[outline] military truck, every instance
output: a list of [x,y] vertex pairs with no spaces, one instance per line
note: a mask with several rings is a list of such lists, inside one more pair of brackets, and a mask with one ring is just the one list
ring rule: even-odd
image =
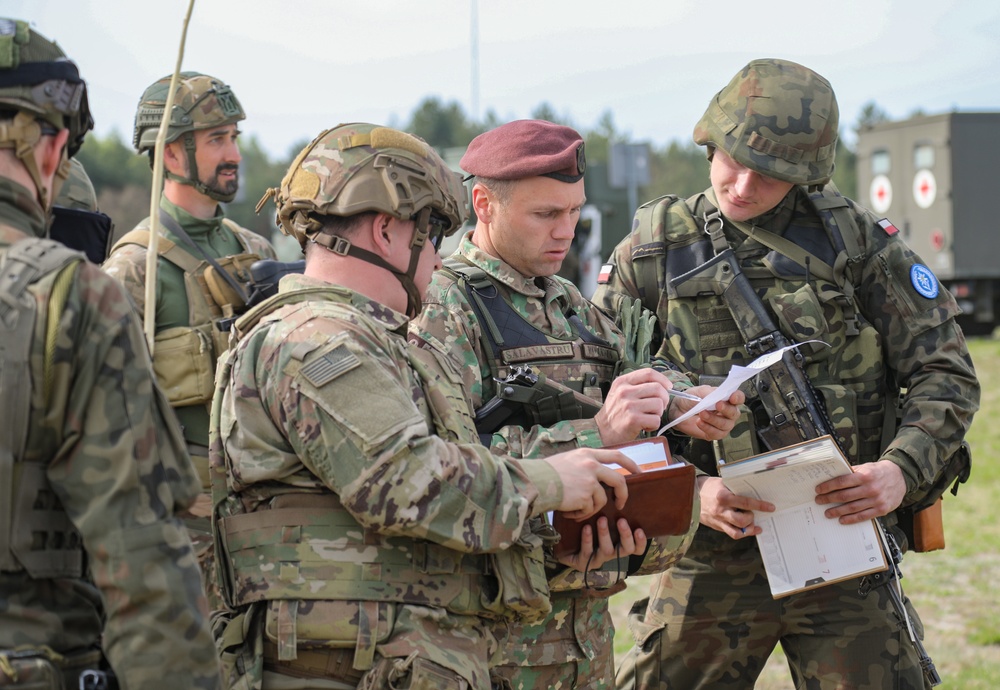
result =
[[964,313],[958,320],[966,335],[992,334],[1000,321],[1000,218],[998,211],[997,167],[1000,160],[1000,112],[951,112],[876,124],[859,130],[857,144],[857,198],[879,215],[887,218],[898,228],[908,245],[917,252],[957,299]]

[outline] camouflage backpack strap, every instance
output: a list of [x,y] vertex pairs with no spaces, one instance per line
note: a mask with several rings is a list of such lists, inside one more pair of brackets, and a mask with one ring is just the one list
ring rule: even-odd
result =
[[837,277],[836,283],[844,289],[849,283],[852,287],[859,285],[861,279],[860,272],[866,250],[861,246],[862,233],[850,208],[847,200],[830,182],[823,190],[809,193],[809,197],[835,245],[836,249],[844,254],[843,260],[839,257],[834,269]]
[[631,256],[636,285],[644,308],[655,313],[658,306],[660,287],[664,278],[664,259],[666,252],[666,243],[658,231],[666,221],[667,209],[673,204],[681,200],[674,195],[666,195],[641,205],[635,215]]
[[42,404],[47,405],[48,387],[58,323],[74,274],[73,269],[85,256],[54,241],[33,238],[19,241],[10,247],[0,263],[0,414],[0,490],[4,494],[0,500],[0,571],[26,570],[34,577],[78,577],[82,572],[83,560],[78,538],[66,514],[59,507],[35,500],[47,488],[46,467],[38,463],[23,463],[31,405],[24,402],[38,400],[37,392],[33,395],[30,365],[31,351],[38,316],[35,299],[27,293],[29,286],[47,275],[56,274],[47,307],[44,351]]

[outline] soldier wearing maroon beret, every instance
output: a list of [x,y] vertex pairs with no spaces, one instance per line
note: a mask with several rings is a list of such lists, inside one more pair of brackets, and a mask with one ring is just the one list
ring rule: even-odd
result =
[[[668,411],[673,418],[693,403],[669,397],[671,387],[688,388],[691,382],[662,363],[655,369],[635,356],[637,350],[616,325],[591,304],[572,283],[556,275],[571,246],[585,197],[583,176],[586,168],[584,140],[574,129],[542,120],[517,120],[480,135],[471,142],[459,165],[475,179],[471,195],[476,224],[434,277],[421,315],[410,324],[410,338],[429,349],[445,350],[459,367],[475,410],[481,440],[494,451],[524,458],[543,457],[576,447],[597,447],[633,440],[643,431],[657,431]],[[553,611],[541,624],[505,626],[497,631],[500,644],[492,672],[494,683],[503,688],[612,688],[614,668],[612,644],[614,630],[606,598],[622,587],[627,574],[661,572],[682,556],[694,534],[651,540],[623,520],[610,527],[602,517],[595,536],[586,526],[580,553],[547,561]],[[523,367],[575,391],[576,395],[553,395],[542,391],[526,402],[499,401],[496,383]],[[684,432],[705,439],[722,439],[733,426],[742,394],[682,426]],[[532,527],[536,538],[553,532],[540,518]],[[699,386],[693,392],[705,395],[712,388]],[[611,539],[612,526],[620,536],[617,544]]]

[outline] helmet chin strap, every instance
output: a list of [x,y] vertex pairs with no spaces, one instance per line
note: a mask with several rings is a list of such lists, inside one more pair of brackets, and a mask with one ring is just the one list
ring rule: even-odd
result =
[[405,273],[372,252],[352,245],[350,241],[340,236],[321,233],[313,238],[316,243],[339,255],[353,257],[388,270],[397,278],[407,295],[406,315],[411,319],[416,317],[422,309],[422,300],[414,280],[421,253],[429,235],[429,222],[431,210],[428,206],[418,213],[415,219],[413,236],[410,245],[411,252],[409,264]]
[[199,180],[198,169],[195,154],[195,145],[193,133],[187,131],[183,136],[190,174],[190,177],[184,177],[171,172],[164,168],[165,177],[180,184],[191,186],[201,193],[216,201],[228,203],[234,200],[237,192],[224,194],[207,186]]

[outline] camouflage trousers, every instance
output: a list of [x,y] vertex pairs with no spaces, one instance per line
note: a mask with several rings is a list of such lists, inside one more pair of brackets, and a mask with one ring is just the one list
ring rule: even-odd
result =
[[[617,668],[617,690],[646,690],[751,689],[776,645],[782,644],[796,688],[806,690],[920,690],[927,687],[915,650],[898,624],[895,612],[884,586],[874,590],[866,597],[859,596],[857,578],[775,600],[771,595],[755,539],[737,541],[702,525],[686,558],[652,582],[649,598],[634,603],[628,624],[636,643]],[[923,638],[923,626],[909,602],[905,602],[917,636]]]
[[498,634],[502,644],[490,672],[495,686],[507,690],[607,690],[614,687],[613,672],[614,667],[613,648],[614,626],[606,598],[588,598],[576,592],[564,593],[554,592],[551,598],[553,611],[544,621],[533,625],[512,624]]

